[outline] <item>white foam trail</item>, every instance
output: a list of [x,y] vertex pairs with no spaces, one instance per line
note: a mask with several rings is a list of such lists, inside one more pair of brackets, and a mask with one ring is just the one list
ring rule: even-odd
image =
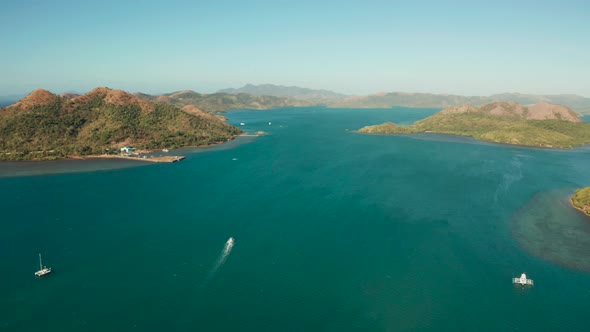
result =
[[205,287],[207,283],[211,280],[222,265],[224,264],[231,252],[235,242],[233,237],[230,237],[227,241],[221,253],[215,263],[213,267],[205,279],[201,287]]
[[503,179],[499,186],[498,186],[494,195],[494,206],[497,205],[500,194],[504,194],[508,192],[511,185],[519,181],[523,178],[522,169],[523,162],[517,157],[513,157],[511,162],[509,163],[509,167],[503,175]]

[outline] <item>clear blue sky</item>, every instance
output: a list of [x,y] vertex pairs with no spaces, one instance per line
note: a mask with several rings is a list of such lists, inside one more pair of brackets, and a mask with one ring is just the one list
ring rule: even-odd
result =
[[590,97],[590,1],[369,1],[299,1],[295,0],[251,1],[123,1],[60,1],[4,0],[0,5],[0,95],[23,93],[41,87],[56,92],[75,91],[84,92],[98,86],[153,93],[185,89],[208,92],[227,87],[238,87],[246,83],[268,83],[330,89],[344,93],[363,94],[385,91],[425,92],[476,95],[506,92],[539,93],[574,93]]

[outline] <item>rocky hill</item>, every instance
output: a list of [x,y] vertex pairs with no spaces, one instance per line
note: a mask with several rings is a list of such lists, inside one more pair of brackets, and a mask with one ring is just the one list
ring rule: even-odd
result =
[[564,106],[545,103],[536,104],[528,107],[514,102],[496,102],[481,106],[465,105],[447,108],[433,115],[408,126],[400,126],[390,122],[378,125],[361,128],[359,132],[363,133],[384,134],[402,134],[423,133],[427,132],[468,136],[481,140],[510,144],[555,148],[570,148],[582,145],[590,144],[590,124],[580,120],[576,113]]
[[240,130],[227,124],[217,117],[190,110],[186,112],[172,105],[150,102],[123,91],[106,88],[97,88],[86,94],[77,96],[73,95],[59,96],[42,89],[36,90],[15,104],[0,109],[0,160],[47,159],[53,159],[104,153],[108,149],[112,151],[124,146],[131,146],[141,149],[173,148],[185,146],[199,146],[227,141],[239,134]]
[[449,114],[472,113],[479,113],[501,117],[510,117],[522,120],[562,120],[572,122],[580,122],[582,121],[575,112],[565,106],[546,103],[540,103],[527,107],[515,102],[495,102],[478,107],[471,105],[463,105],[454,107],[450,107],[440,112],[441,115]]

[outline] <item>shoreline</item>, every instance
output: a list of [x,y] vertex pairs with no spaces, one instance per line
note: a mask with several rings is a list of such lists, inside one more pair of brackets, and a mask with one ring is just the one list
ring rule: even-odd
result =
[[449,136],[460,137],[465,138],[469,138],[477,142],[489,143],[494,144],[510,147],[524,148],[531,149],[549,150],[558,151],[570,151],[581,147],[590,146],[590,144],[578,145],[570,147],[550,146],[527,145],[523,144],[517,144],[495,141],[475,138],[475,137],[468,135],[453,134],[449,133],[444,133],[432,131],[409,133],[380,133],[362,132],[359,130],[353,130],[351,131],[357,134],[369,135],[382,136],[406,136],[431,134]]
[[573,194],[569,199],[570,205],[577,210],[583,213],[586,217],[590,217],[590,214],[589,214],[584,210],[576,206],[573,201]]
[[[30,162],[53,161],[77,160],[96,159],[120,159],[150,162],[173,162],[180,161],[186,158],[185,156],[145,156],[145,158],[138,156],[127,156],[116,154],[111,155],[105,154],[94,154],[83,156],[73,155],[67,157],[51,159],[53,158],[43,159],[16,159],[0,160],[0,162]],[[194,145],[175,148],[174,150],[190,148],[207,148],[222,145],[235,140],[237,137],[246,136],[260,136],[258,135],[248,135],[240,134],[234,136],[226,141],[203,145],[194,146]],[[148,154],[160,151],[164,149],[150,149],[152,150],[144,149],[136,150],[136,153],[141,154]]]

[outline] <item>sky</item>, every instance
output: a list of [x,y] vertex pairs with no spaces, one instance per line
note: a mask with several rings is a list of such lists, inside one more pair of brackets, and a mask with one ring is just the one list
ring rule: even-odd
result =
[[366,94],[397,91],[473,95],[487,95],[506,92],[545,94],[578,94],[590,98],[590,1],[517,1],[394,1],[320,1],[293,0],[207,1],[120,1],[61,1],[3,0],[0,4],[0,96],[26,93],[37,88],[44,88],[54,92],[86,92],[99,85],[135,92],[160,93],[188,89],[206,93],[247,84],[272,84],[327,89],[349,94]]

